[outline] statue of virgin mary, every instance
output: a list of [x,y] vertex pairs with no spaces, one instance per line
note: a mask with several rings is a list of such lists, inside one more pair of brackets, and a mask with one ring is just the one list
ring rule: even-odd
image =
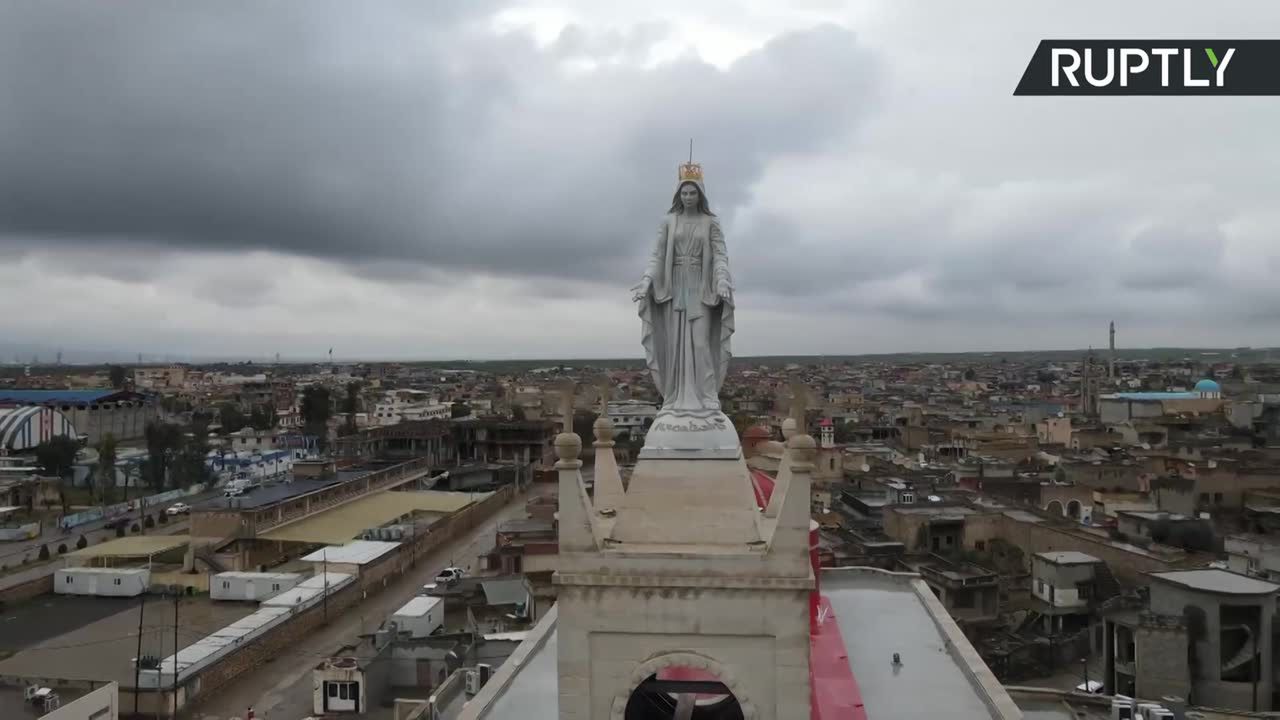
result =
[[709,208],[701,166],[691,162],[679,166],[677,186],[670,209],[658,229],[656,242],[641,282],[633,289],[642,322],[642,340],[649,370],[663,399],[662,414],[705,418],[720,414],[719,391],[725,379],[731,354],[729,341],[734,331],[733,288],[723,233],[718,220]]

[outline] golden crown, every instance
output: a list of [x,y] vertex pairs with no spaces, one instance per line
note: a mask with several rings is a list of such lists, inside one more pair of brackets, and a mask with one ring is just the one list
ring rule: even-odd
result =
[[700,164],[692,162],[680,164],[678,172],[678,182],[690,181],[699,183],[703,183],[703,171]]

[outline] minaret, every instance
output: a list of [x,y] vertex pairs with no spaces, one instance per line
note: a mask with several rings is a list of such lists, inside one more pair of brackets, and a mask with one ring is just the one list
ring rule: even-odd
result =
[[1115,322],[1111,320],[1109,328],[1109,369],[1108,376],[1110,381],[1114,383],[1115,377],[1115,366],[1116,358],[1115,335]]

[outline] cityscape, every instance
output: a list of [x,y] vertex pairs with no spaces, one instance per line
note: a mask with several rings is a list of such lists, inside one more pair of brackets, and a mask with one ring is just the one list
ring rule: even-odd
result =
[[[882,0],[591,3],[579,0],[464,2],[93,4],[0,2],[0,552],[0,720],[1246,720],[1280,715],[1280,358],[1273,136],[1280,109],[1258,89],[1256,39],[1280,7],[1255,1],[1229,11],[1185,0],[1064,4]],[[1190,37],[1183,86],[1129,92],[1125,50],[1116,87],[1093,73],[1090,37]],[[1087,49],[1061,93],[1037,74],[1074,44]]]

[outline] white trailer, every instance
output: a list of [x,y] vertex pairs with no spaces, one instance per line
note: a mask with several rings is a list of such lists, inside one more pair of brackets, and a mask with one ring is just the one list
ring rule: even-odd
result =
[[416,596],[393,614],[390,619],[397,626],[397,632],[409,632],[412,638],[420,638],[429,636],[442,627],[444,610],[442,598],[427,596]]
[[302,581],[303,575],[287,573],[224,572],[212,576],[210,584],[210,597],[214,600],[260,602],[292,589]]
[[60,569],[55,572],[54,587],[55,594],[104,596],[117,597],[134,597],[145,593],[149,585],[150,571],[144,568],[106,568],[73,567]]

